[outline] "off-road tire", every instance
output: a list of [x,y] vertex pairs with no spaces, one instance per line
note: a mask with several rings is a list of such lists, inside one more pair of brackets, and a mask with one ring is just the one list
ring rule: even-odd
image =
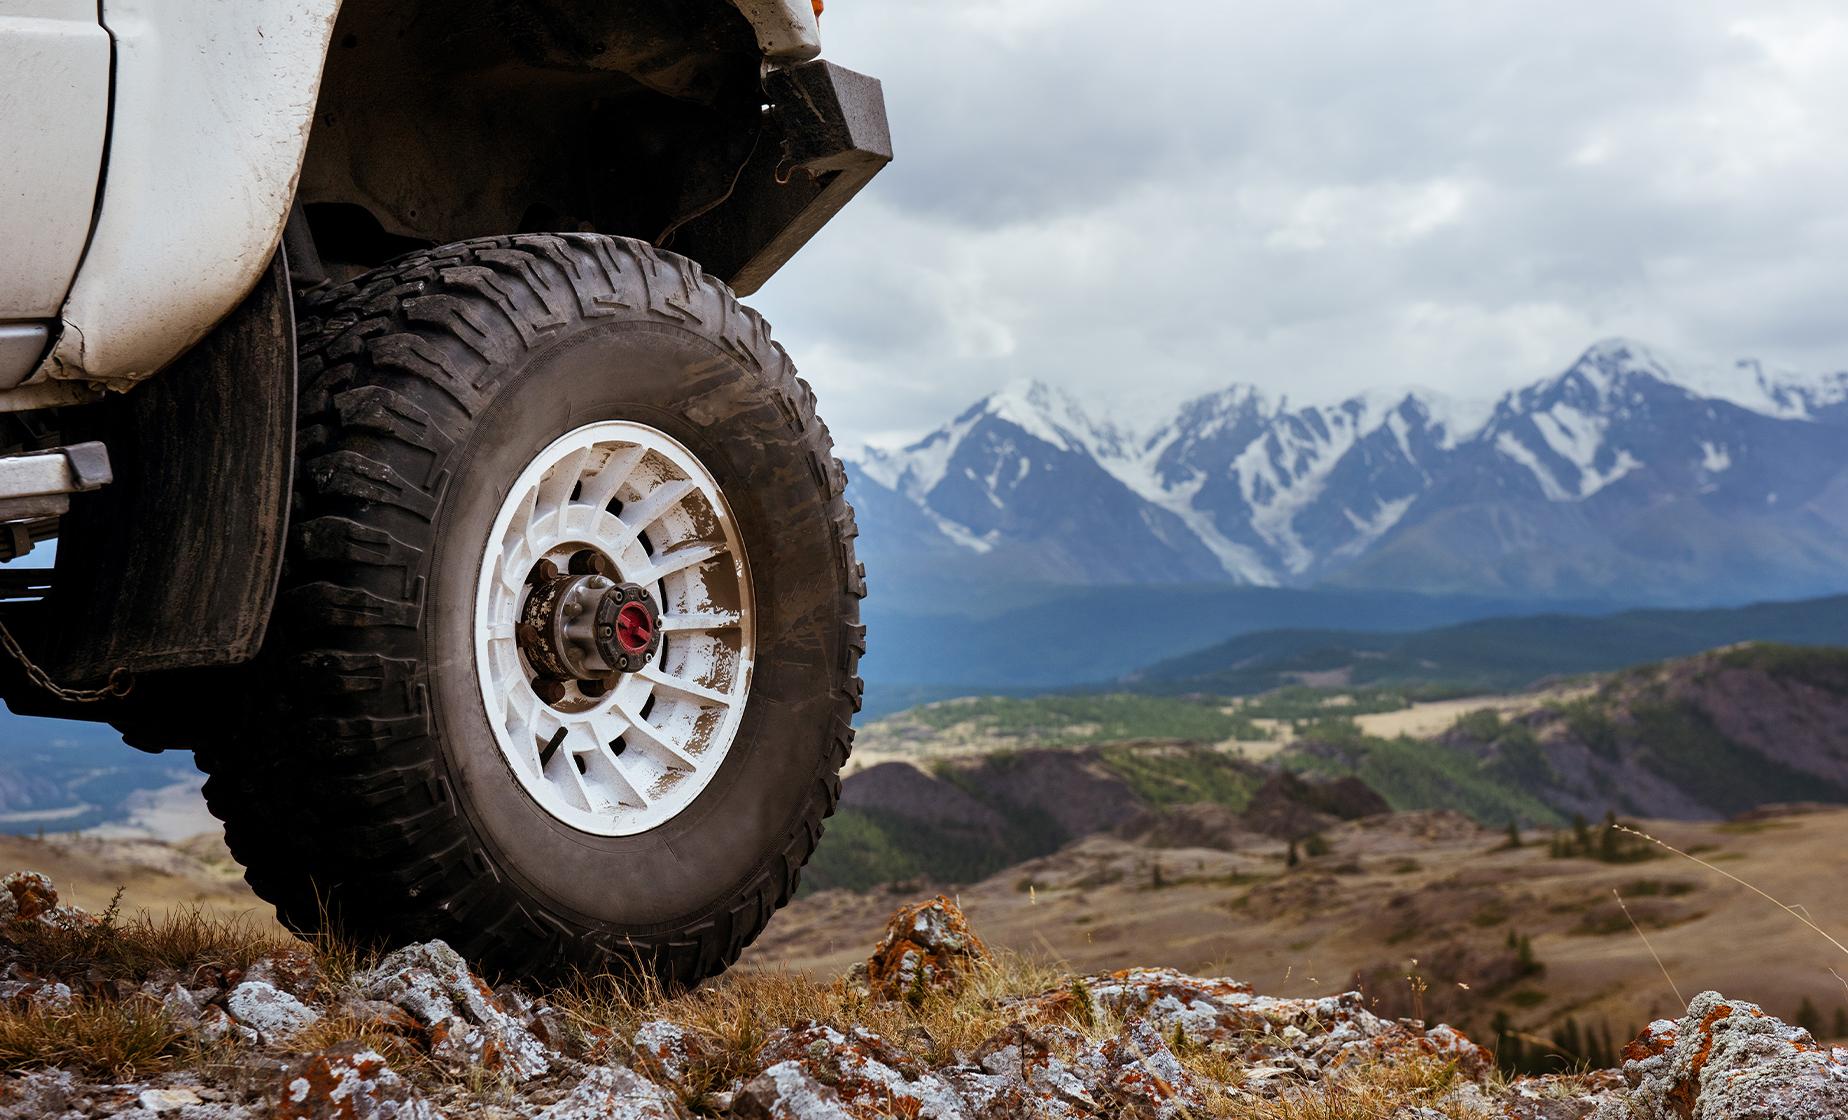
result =
[[[639,968],[674,986],[695,984],[732,963],[791,895],[835,805],[859,700],[863,580],[843,472],[809,390],[761,318],[690,261],[631,240],[575,234],[480,238],[404,257],[313,299],[300,315],[301,423],[290,541],[275,613],[247,697],[253,710],[238,741],[199,751],[208,800],[252,886],[297,931],[334,926],[371,943],[443,938],[492,973],[547,977],[575,969]],[[489,734],[467,644],[481,539],[466,539],[527,459],[565,430],[607,418],[642,421],[674,436],[719,476],[742,532],[757,593],[757,667],[738,736],[709,786],[673,821],[632,837],[593,837],[545,816],[519,786]]]

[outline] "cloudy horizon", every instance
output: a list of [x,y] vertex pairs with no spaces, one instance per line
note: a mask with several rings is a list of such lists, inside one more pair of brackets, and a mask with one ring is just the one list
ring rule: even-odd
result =
[[1136,13],[1096,0],[838,0],[823,17],[827,57],[884,80],[898,159],[755,299],[816,389],[840,444],[891,443],[926,430],[1007,382],[1039,378],[1126,420],[1238,381],[1307,401],[1408,384],[1475,399],[1558,372],[1597,338],[1619,335],[1711,363],[1745,356],[1812,373],[1848,366],[1848,333],[1838,303],[1848,284],[1848,125],[1835,110],[1848,92],[1848,15],[1818,2],[1479,5],[1423,0],[1393,6],[1181,0]]

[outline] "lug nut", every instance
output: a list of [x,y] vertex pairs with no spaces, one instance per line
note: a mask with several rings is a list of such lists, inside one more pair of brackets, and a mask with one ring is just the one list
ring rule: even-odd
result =
[[610,559],[594,549],[583,549],[572,555],[569,562],[570,573],[582,575],[591,574],[609,576],[613,574]]
[[556,704],[564,699],[565,693],[564,685],[560,682],[544,678],[533,678],[532,683],[533,691],[541,700],[549,705]]
[[557,566],[554,562],[548,559],[541,559],[533,568],[526,581],[528,585],[537,585],[557,578],[559,573]]

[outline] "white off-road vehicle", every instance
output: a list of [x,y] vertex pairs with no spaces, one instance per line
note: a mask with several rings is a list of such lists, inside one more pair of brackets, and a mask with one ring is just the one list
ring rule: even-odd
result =
[[820,60],[816,0],[0,0],[0,560],[56,537],[55,568],[0,568],[0,694],[19,713],[112,722],[135,748],[196,751],[210,805],[254,888],[300,931],[333,925],[371,941],[443,937],[495,970],[533,974],[623,966],[689,984],[727,967],[789,897],[833,807],[858,705],[862,581],[842,471],[809,391],[761,318],[735,298],[758,287],[891,158],[879,83]]

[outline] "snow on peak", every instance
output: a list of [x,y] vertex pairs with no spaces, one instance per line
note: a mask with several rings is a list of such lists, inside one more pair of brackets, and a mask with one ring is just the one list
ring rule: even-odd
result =
[[[1647,432],[1665,387],[1785,420],[1819,419],[1848,400],[1848,372],[1808,378],[1749,359],[1725,364],[1693,362],[1618,336],[1593,343],[1562,372],[1491,400],[1455,397],[1421,387],[1376,388],[1333,403],[1298,404],[1242,382],[1184,401],[1139,437],[1119,412],[1040,380],[1015,381],[982,399],[934,432],[898,450],[866,449],[860,473],[916,502],[956,544],[980,552],[995,546],[994,532],[981,536],[932,508],[932,495],[952,469],[980,484],[979,491],[995,508],[1005,508],[1031,471],[1036,478],[1053,454],[1085,456],[1148,504],[1174,514],[1235,578],[1263,584],[1311,574],[1331,559],[1368,549],[1402,520],[1455,453],[1480,448],[1533,478],[1546,499],[1581,502],[1663,456]],[[1732,467],[1737,452],[1721,440],[1700,443],[1692,459],[1709,478]],[[957,454],[980,429],[979,454]]]
[[1758,359],[1744,358],[1725,363],[1654,350],[1630,339],[1612,338],[1595,343],[1566,374],[1580,373],[1589,380],[1641,375],[1683,390],[1697,397],[1726,401],[1753,412],[1781,419],[1809,419],[1817,410],[1848,401],[1848,372],[1810,375],[1768,366]]

